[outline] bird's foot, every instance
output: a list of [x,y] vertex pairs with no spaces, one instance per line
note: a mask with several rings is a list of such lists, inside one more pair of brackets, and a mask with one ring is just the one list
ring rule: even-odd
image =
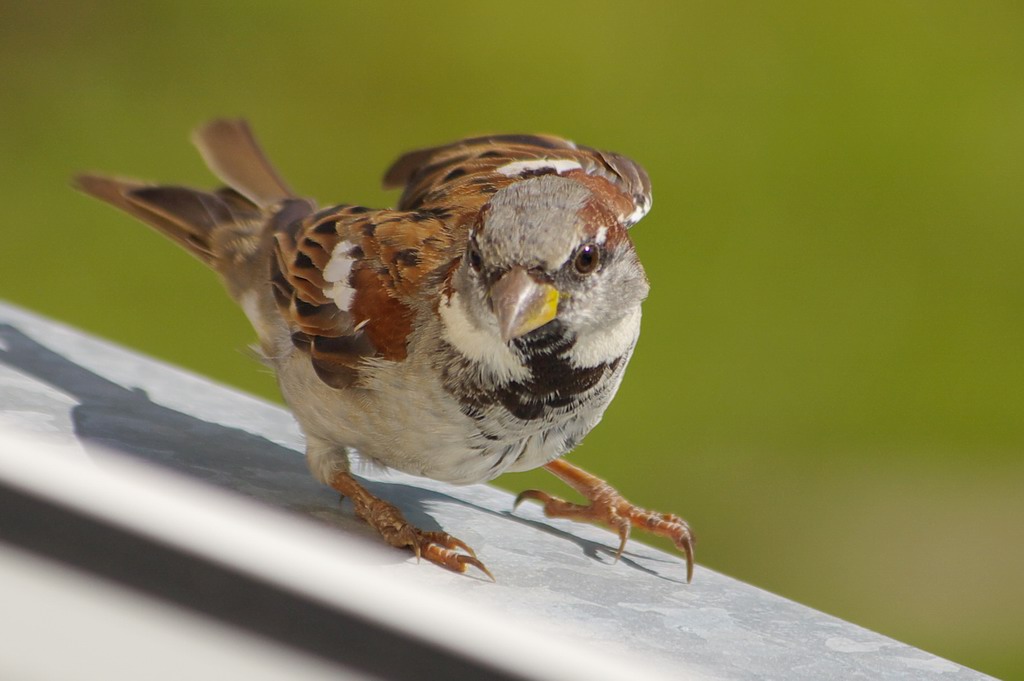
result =
[[493,575],[476,556],[474,551],[462,541],[442,531],[424,531],[410,524],[396,506],[373,495],[349,473],[339,473],[331,481],[331,486],[352,502],[356,515],[365,521],[381,535],[391,546],[411,549],[418,559],[423,559],[459,573],[465,573],[468,567],[476,567],[494,581]]
[[637,506],[626,499],[608,483],[563,460],[557,460],[544,466],[588,499],[590,504],[577,504],[558,498],[540,490],[527,490],[519,494],[514,503],[515,508],[523,501],[529,499],[541,502],[546,516],[553,518],[566,518],[593,522],[607,526],[618,534],[620,542],[616,555],[616,561],[622,555],[632,527],[636,527],[656,535],[671,539],[677,548],[685,554],[687,566],[687,582],[692,580],[694,564],[694,537],[687,523],[676,515],[650,511]]

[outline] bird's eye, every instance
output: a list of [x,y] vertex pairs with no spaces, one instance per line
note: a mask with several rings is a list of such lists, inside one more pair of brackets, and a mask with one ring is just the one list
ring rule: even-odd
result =
[[577,250],[574,261],[574,268],[581,274],[589,274],[596,270],[600,261],[600,252],[598,247],[592,243],[586,243]]
[[474,271],[479,272],[482,267],[482,257],[480,253],[479,248],[475,241],[476,240],[470,240],[468,248],[468,257],[470,266]]

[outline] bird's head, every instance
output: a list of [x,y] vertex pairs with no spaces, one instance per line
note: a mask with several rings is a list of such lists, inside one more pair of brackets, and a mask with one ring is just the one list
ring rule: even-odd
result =
[[480,214],[469,235],[464,257],[456,276],[471,319],[478,329],[491,331],[507,343],[542,329],[555,328],[578,337],[606,328],[635,311],[648,293],[648,282],[625,227],[600,190],[565,176],[547,174],[517,182],[497,191]]

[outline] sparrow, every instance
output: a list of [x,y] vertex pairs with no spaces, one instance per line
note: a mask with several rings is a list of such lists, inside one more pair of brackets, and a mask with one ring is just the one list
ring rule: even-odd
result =
[[192,139],[212,172],[227,186],[209,191],[87,174],[75,177],[77,188],[142,220],[217,272],[254,327],[262,360],[274,370],[282,393],[305,435],[307,464],[315,477],[351,501],[355,512],[390,544],[459,573],[473,567],[494,578],[468,545],[445,532],[422,530],[410,524],[396,506],[371,494],[349,470],[353,454],[388,468],[455,484],[486,482],[503,473],[543,467],[580,493],[588,503],[576,504],[537,490],[523,491],[514,502],[540,501],[547,516],[598,522],[618,532],[620,557],[633,526],[671,539],[686,556],[688,582],[693,574],[693,536],[687,523],[675,515],[649,511],[632,504],[606,482],[563,459],[599,421],[618,388],[639,336],[642,305],[650,286],[627,231],[651,209],[651,186],[646,172],[631,159],[552,136],[511,134],[470,138],[401,155],[384,176],[384,188],[403,188],[396,209],[375,209],[344,203],[323,208],[292,191],[269,162],[244,119],[217,119],[197,128]]

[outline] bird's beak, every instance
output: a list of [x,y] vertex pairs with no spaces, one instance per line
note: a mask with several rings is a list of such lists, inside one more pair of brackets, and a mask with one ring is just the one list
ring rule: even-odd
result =
[[559,298],[558,290],[549,284],[535,281],[523,267],[514,267],[502,276],[491,288],[491,298],[502,339],[507,342],[542,326],[556,317]]

